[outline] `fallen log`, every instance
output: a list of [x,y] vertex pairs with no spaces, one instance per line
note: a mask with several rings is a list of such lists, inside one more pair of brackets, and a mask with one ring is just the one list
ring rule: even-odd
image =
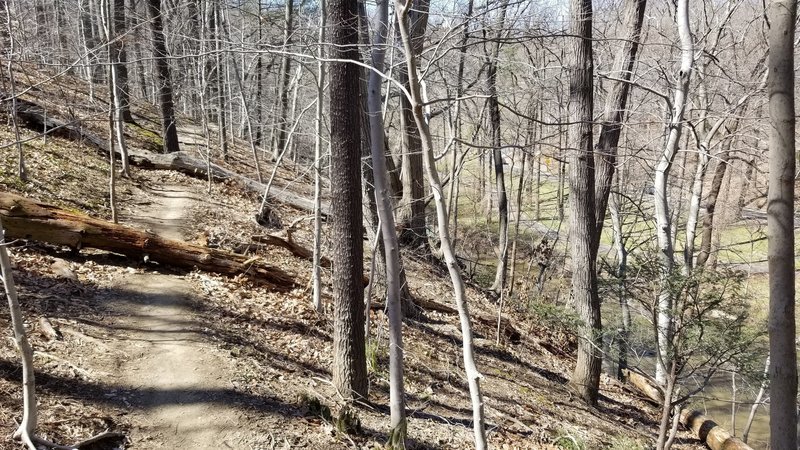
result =
[[[697,438],[707,445],[712,450],[753,450],[750,446],[732,435],[726,430],[711,419],[698,411],[685,408],[680,411],[680,423],[687,429],[693,432]],[[624,369],[623,375],[627,381],[650,400],[659,405],[663,403],[663,395],[660,389],[653,385],[648,378],[635,371]]]
[[[456,309],[447,305],[431,300],[423,298],[419,298],[414,301],[415,305],[425,311],[436,311],[446,314],[455,315],[459,314]],[[507,317],[501,317],[501,331],[506,338],[513,344],[518,344],[521,340],[521,333],[513,325]],[[497,317],[492,315],[488,315],[477,313],[470,314],[474,320],[493,329],[497,328]]]
[[726,430],[711,419],[698,411],[685,409],[681,411],[681,422],[685,427],[691,431],[712,450],[753,450],[750,446],[739,439],[733,436]]
[[[215,181],[231,180],[239,184],[247,191],[263,195],[266,189],[266,185],[213,163],[209,164],[183,151],[163,154],[129,148],[128,153],[130,163],[145,169],[166,170],[174,170],[196,178],[207,179],[210,171],[211,178]],[[48,134],[84,142],[100,152],[104,157],[108,156],[108,145],[106,140],[81,127],[78,121],[65,121],[47,114],[42,106],[27,100],[17,99],[17,117],[27,126],[38,131],[45,130]],[[270,199],[303,211],[314,212],[314,201],[288,191],[274,186],[270,191]],[[321,208],[323,216],[327,216],[329,209],[328,204],[323,204]],[[117,155],[121,157],[117,148]]]
[[189,269],[197,268],[201,270],[229,275],[244,275],[256,282],[267,285],[275,290],[284,291],[297,287],[294,278],[284,271],[265,262],[261,258],[249,257],[193,244],[182,241],[163,238],[155,234],[70,212],[49,204],[8,193],[0,193],[0,211],[8,239],[28,239],[51,244],[62,245],[78,250],[85,247],[94,248],[121,254],[138,259],[148,259],[162,264]]
[[[266,190],[266,185],[213,163],[209,165],[204,161],[193,157],[183,151],[164,154],[159,154],[143,151],[129,151],[129,157],[132,164],[145,169],[174,170],[196,178],[207,179],[210,171],[212,180],[217,181],[231,180],[237,183],[245,190],[262,196]],[[302,211],[314,212],[314,201],[306,198],[289,191],[273,186],[270,191],[269,197],[270,199]],[[329,209],[326,204],[322,204],[321,209],[323,216],[327,216]]]
[[[313,251],[291,240],[270,234],[264,235],[255,235],[251,237],[252,241],[257,243],[280,247],[286,249],[295,256],[311,261],[313,260]],[[320,258],[320,266],[327,268],[331,267],[331,260],[324,256]]]

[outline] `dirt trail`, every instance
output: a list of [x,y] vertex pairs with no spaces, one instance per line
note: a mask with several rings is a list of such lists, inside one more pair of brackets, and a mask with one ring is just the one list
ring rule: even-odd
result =
[[[204,449],[245,448],[253,440],[242,425],[248,421],[244,411],[237,409],[231,382],[234,365],[229,356],[215,347],[202,318],[193,312],[194,292],[192,286],[182,276],[153,273],[130,273],[108,286],[119,295],[109,306],[117,333],[113,346],[123,357],[113,383],[131,390],[123,394],[131,407],[132,421],[137,427],[130,432],[135,448]],[[202,198],[178,186],[166,186],[155,191],[158,199],[150,204],[139,205],[133,213],[123,218],[124,222],[147,228],[166,237],[180,239],[184,237],[181,229],[187,219],[187,210]]]

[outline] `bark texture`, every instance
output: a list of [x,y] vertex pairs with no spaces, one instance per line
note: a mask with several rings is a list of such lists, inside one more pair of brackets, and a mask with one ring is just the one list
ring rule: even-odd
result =
[[150,20],[156,72],[156,79],[162,123],[163,152],[168,153],[180,151],[178,140],[175,118],[172,83],[168,59],[168,55],[163,27],[162,9],[160,0],[147,0],[147,8]]
[[794,67],[794,40],[797,2],[790,0],[774,0],[769,3],[767,15],[771,25],[769,33],[769,68],[768,87],[770,124],[769,143],[769,181],[767,213],[769,287],[770,294],[769,317],[770,362],[770,448],[777,450],[793,450],[797,448],[797,370],[795,304],[794,185],[796,170]]
[[359,96],[360,68],[356,65],[343,62],[347,60],[358,61],[358,19],[357,0],[333,0],[328,3],[332,46],[331,56],[335,61],[330,63],[331,187],[332,193],[331,212],[332,218],[334,318],[333,346],[334,350],[333,373],[334,384],[344,397],[350,399],[366,398],[368,386],[365,351],[365,338],[364,333],[365,311],[363,299],[363,218],[361,196],[360,158],[361,152],[361,116]]
[[587,404],[597,404],[602,358],[600,351],[602,347],[600,305],[597,286],[596,257],[592,249],[596,233],[594,183],[594,157],[592,144],[593,92],[592,8],[591,0],[572,0],[570,4],[571,10],[571,32],[573,39],[574,58],[570,72],[570,95],[569,110],[571,126],[570,135],[574,140],[569,149],[570,227],[570,253],[573,269],[571,290],[579,320],[577,361],[571,381],[578,394]]
[[[381,94],[382,78],[375,72],[371,71],[369,77],[367,99],[373,175],[377,212],[380,219],[385,265],[387,309],[389,318],[390,398],[391,430],[390,445],[394,448],[405,448],[406,429],[403,347],[402,341],[401,268],[398,237],[397,237],[386,163],[384,128],[381,112],[382,100]],[[372,61],[373,66],[379,71],[383,71],[385,56],[385,46],[388,23],[388,8],[389,0],[379,0],[377,4],[378,10],[378,23],[375,33]]]

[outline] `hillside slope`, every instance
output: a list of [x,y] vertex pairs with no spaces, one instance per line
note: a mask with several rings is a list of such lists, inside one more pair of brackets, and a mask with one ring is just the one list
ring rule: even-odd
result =
[[[387,440],[388,408],[387,320],[380,310],[372,310],[370,402],[359,407],[360,430],[350,435],[338,431],[328,416],[329,408],[335,418],[343,403],[330,382],[332,324],[330,314],[318,315],[312,307],[309,288],[278,294],[240,278],[228,278],[200,272],[184,272],[99,251],[84,250],[79,253],[31,242],[16,242],[11,251],[36,357],[41,433],[64,444],[108,428],[127,433],[129,448],[335,448],[375,448]],[[477,362],[482,374],[490,445],[494,448],[645,448],[654,440],[657,412],[614,380],[604,377],[599,408],[587,408],[572,394],[567,382],[573,362],[574,339],[559,328],[549,328],[535,317],[509,317],[519,336],[503,336],[499,345],[495,343],[496,306],[474,287],[467,294],[476,319]],[[423,321],[406,323],[404,329],[410,448],[464,449],[471,446],[471,418],[468,391],[463,374],[457,317],[447,311],[452,294],[445,274],[438,267],[405,255],[412,295],[430,305]],[[268,233],[251,219],[261,199],[232,182],[207,184],[204,180],[169,171],[134,168],[131,178],[118,180],[121,223],[211,245],[255,253],[296,276],[300,286],[309,286],[311,264],[283,249],[251,245],[251,236]],[[0,165],[0,187],[7,190],[108,219],[107,162],[97,150],[66,138],[49,136],[45,143],[35,130],[25,129],[23,136],[31,181],[22,184],[14,177],[14,147],[5,147]],[[92,132],[104,137],[104,101],[91,100],[80,81],[64,76],[48,79],[32,71],[21,77],[32,88],[22,97],[47,106],[53,115],[69,113]],[[10,436],[21,413],[19,360],[9,338],[0,343],[0,434]],[[133,106],[139,127],[128,127],[133,147],[150,151],[158,141],[156,109],[138,102]],[[312,233],[306,212],[275,204],[284,226],[294,222],[293,240],[310,248]],[[248,146],[236,142],[227,161],[214,162],[255,178]],[[309,196],[308,174],[283,168],[278,171],[278,188]],[[202,140],[193,135],[199,127],[183,116],[179,130],[185,151],[203,156]],[[49,340],[41,334],[43,319],[60,331],[61,339]],[[11,128],[1,126],[0,140],[14,142]],[[698,448],[686,434],[676,448]],[[8,312],[0,313],[0,327],[10,331]],[[20,448],[6,439],[0,448]],[[267,161],[262,161],[262,172],[272,169]]]

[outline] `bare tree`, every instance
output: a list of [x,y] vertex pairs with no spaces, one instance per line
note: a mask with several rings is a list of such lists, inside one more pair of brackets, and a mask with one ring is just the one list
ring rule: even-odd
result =
[[670,171],[678,151],[679,142],[683,126],[683,119],[686,106],[690,80],[694,62],[693,42],[690,28],[688,0],[678,0],[677,5],[676,19],[681,51],[681,64],[679,69],[671,108],[667,138],[664,149],[657,161],[654,179],[654,192],[656,232],[660,261],[660,289],[657,312],[657,332],[658,354],[656,369],[656,380],[663,385],[666,381],[670,355],[669,342],[671,342],[672,321],[671,317],[672,301],[669,285],[669,280],[674,268],[674,251],[671,218],[668,195],[668,182]]
[[501,119],[497,87],[497,64],[500,52],[508,4],[508,0],[501,0],[499,16],[497,20],[497,30],[491,48],[491,52],[488,56],[487,67],[488,106],[491,135],[492,153],[494,168],[499,220],[499,255],[494,282],[491,289],[501,294],[505,286],[508,258],[508,202],[505,184],[504,163],[501,150],[502,141],[501,126]]
[[20,137],[19,127],[17,115],[17,92],[13,67],[13,63],[15,56],[15,42],[12,23],[12,18],[8,1],[4,5],[7,18],[7,33],[9,54],[6,68],[10,84],[11,108],[10,115],[15,136],[17,151],[17,176],[22,181],[27,181],[28,177],[27,172],[22,141]]
[[115,76],[115,83],[116,94],[119,98],[122,120],[127,123],[134,122],[130,108],[130,99],[128,82],[127,51],[124,43],[127,36],[127,25],[125,5],[125,0],[113,0],[113,21],[114,35],[115,42],[113,43],[114,49],[109,51],[114,53],[112,59],[112,64],[114,64]]
[[594,237],[592,250],[596,254],[598,250],[614,175],[619,142],[630,92],[630,82],[633,76],[641,37],[641,32],[646,6],[646,0],[627,0],[625,11],[625,28],[627,32],[622,38],[622,47],[617,54],[612,71],[613,76],[611,89],[606,99],[602,123],[595,151],[595,187],[594,191],[595,199],[596,231]]
[[[277,160],[286,143],[288,128],[288,94],[291,75],[291,57],[287,54],[283,55],[279,75],[280,79],[278,87],[278,127],[273,149],[273,161]],[[291,44],[294,31],[293,27],[294,17],[294,0],[285,0],[284,11],[284,30],[283,45],[284,51],[288,51],[288,49]]]
[[[324,95],[326,68],[324,46],[327,15],[326,0],[320,0],[320,13],[318,37],[319,48],[318,53],[317,78],[316,82],[317,94],[315,125],[315,141],[314,164],[315,181],[314,188],[314,234],[312,275],[313,289],[313,305],[318,312],[322,312],[321,285],[321,263],[322,218],[321,207],[322,185],[322,156],[324,117]],[[261,65],[261,58],[259,54],[257,66]]]
[[408,76],[408,97],[410,109],[420,135],[423,155],[425,159],[425,166],[436,209],[441,249],[453,285],[455,301],[459,315],[462,335],[464,365],[472,401],[475,444],[478,450],[483,450],[487,447],[485,427],[484,408],[480,384],[481,375],[475,364],[472,328],[468,305],[466,299],[465,287],[449,233],[449,218],[443,190],[436,166],[431,133],[422,111],[423,102],[420,90],[420,85],[415,68],[416,64],[415,54],[412,49],[412,37],[410,33],[409,14],[412,4],[410,0],[396,0],[395,11],[405,53]]
[[[401,232],[400,239],[402,244],[414,247],[421,247],[424,252],[428,251],[428,244],[425,209],[425,198],[422,137],[414,118],[411,104],[406,96],[401,96],[401,125],[403,130],[404,148],[401,173],[403,190],[403,196],[398,219],[401,226]],[[408,91],[412,71],[416,72],[418,60],[422,53],[426,30],[428,25],[429,0],[412,0],[413,6],[408,12],[410,45],[405,51],[411,51],[415,62],[414,66],[401,65],[398,77]]]
[[374,70],[370,72],[367,96],[370,127],[370,138],[376,201],[383,241],[387,295],[387,307],[389,319],[390,397],[391,431],[389,444],[391,448],[405,448],[406,424],[403,377],[404,369],[403,361],[401,287],[399,244],[395,226],[395,221],[386,165],[384,127],[381,112],[381,93],[382,79],[378,72],[383,71],[385,56],[385,47],[389,17],[388,10],[389,0],[378,0],[378,21],[373,42],[372,63]]

